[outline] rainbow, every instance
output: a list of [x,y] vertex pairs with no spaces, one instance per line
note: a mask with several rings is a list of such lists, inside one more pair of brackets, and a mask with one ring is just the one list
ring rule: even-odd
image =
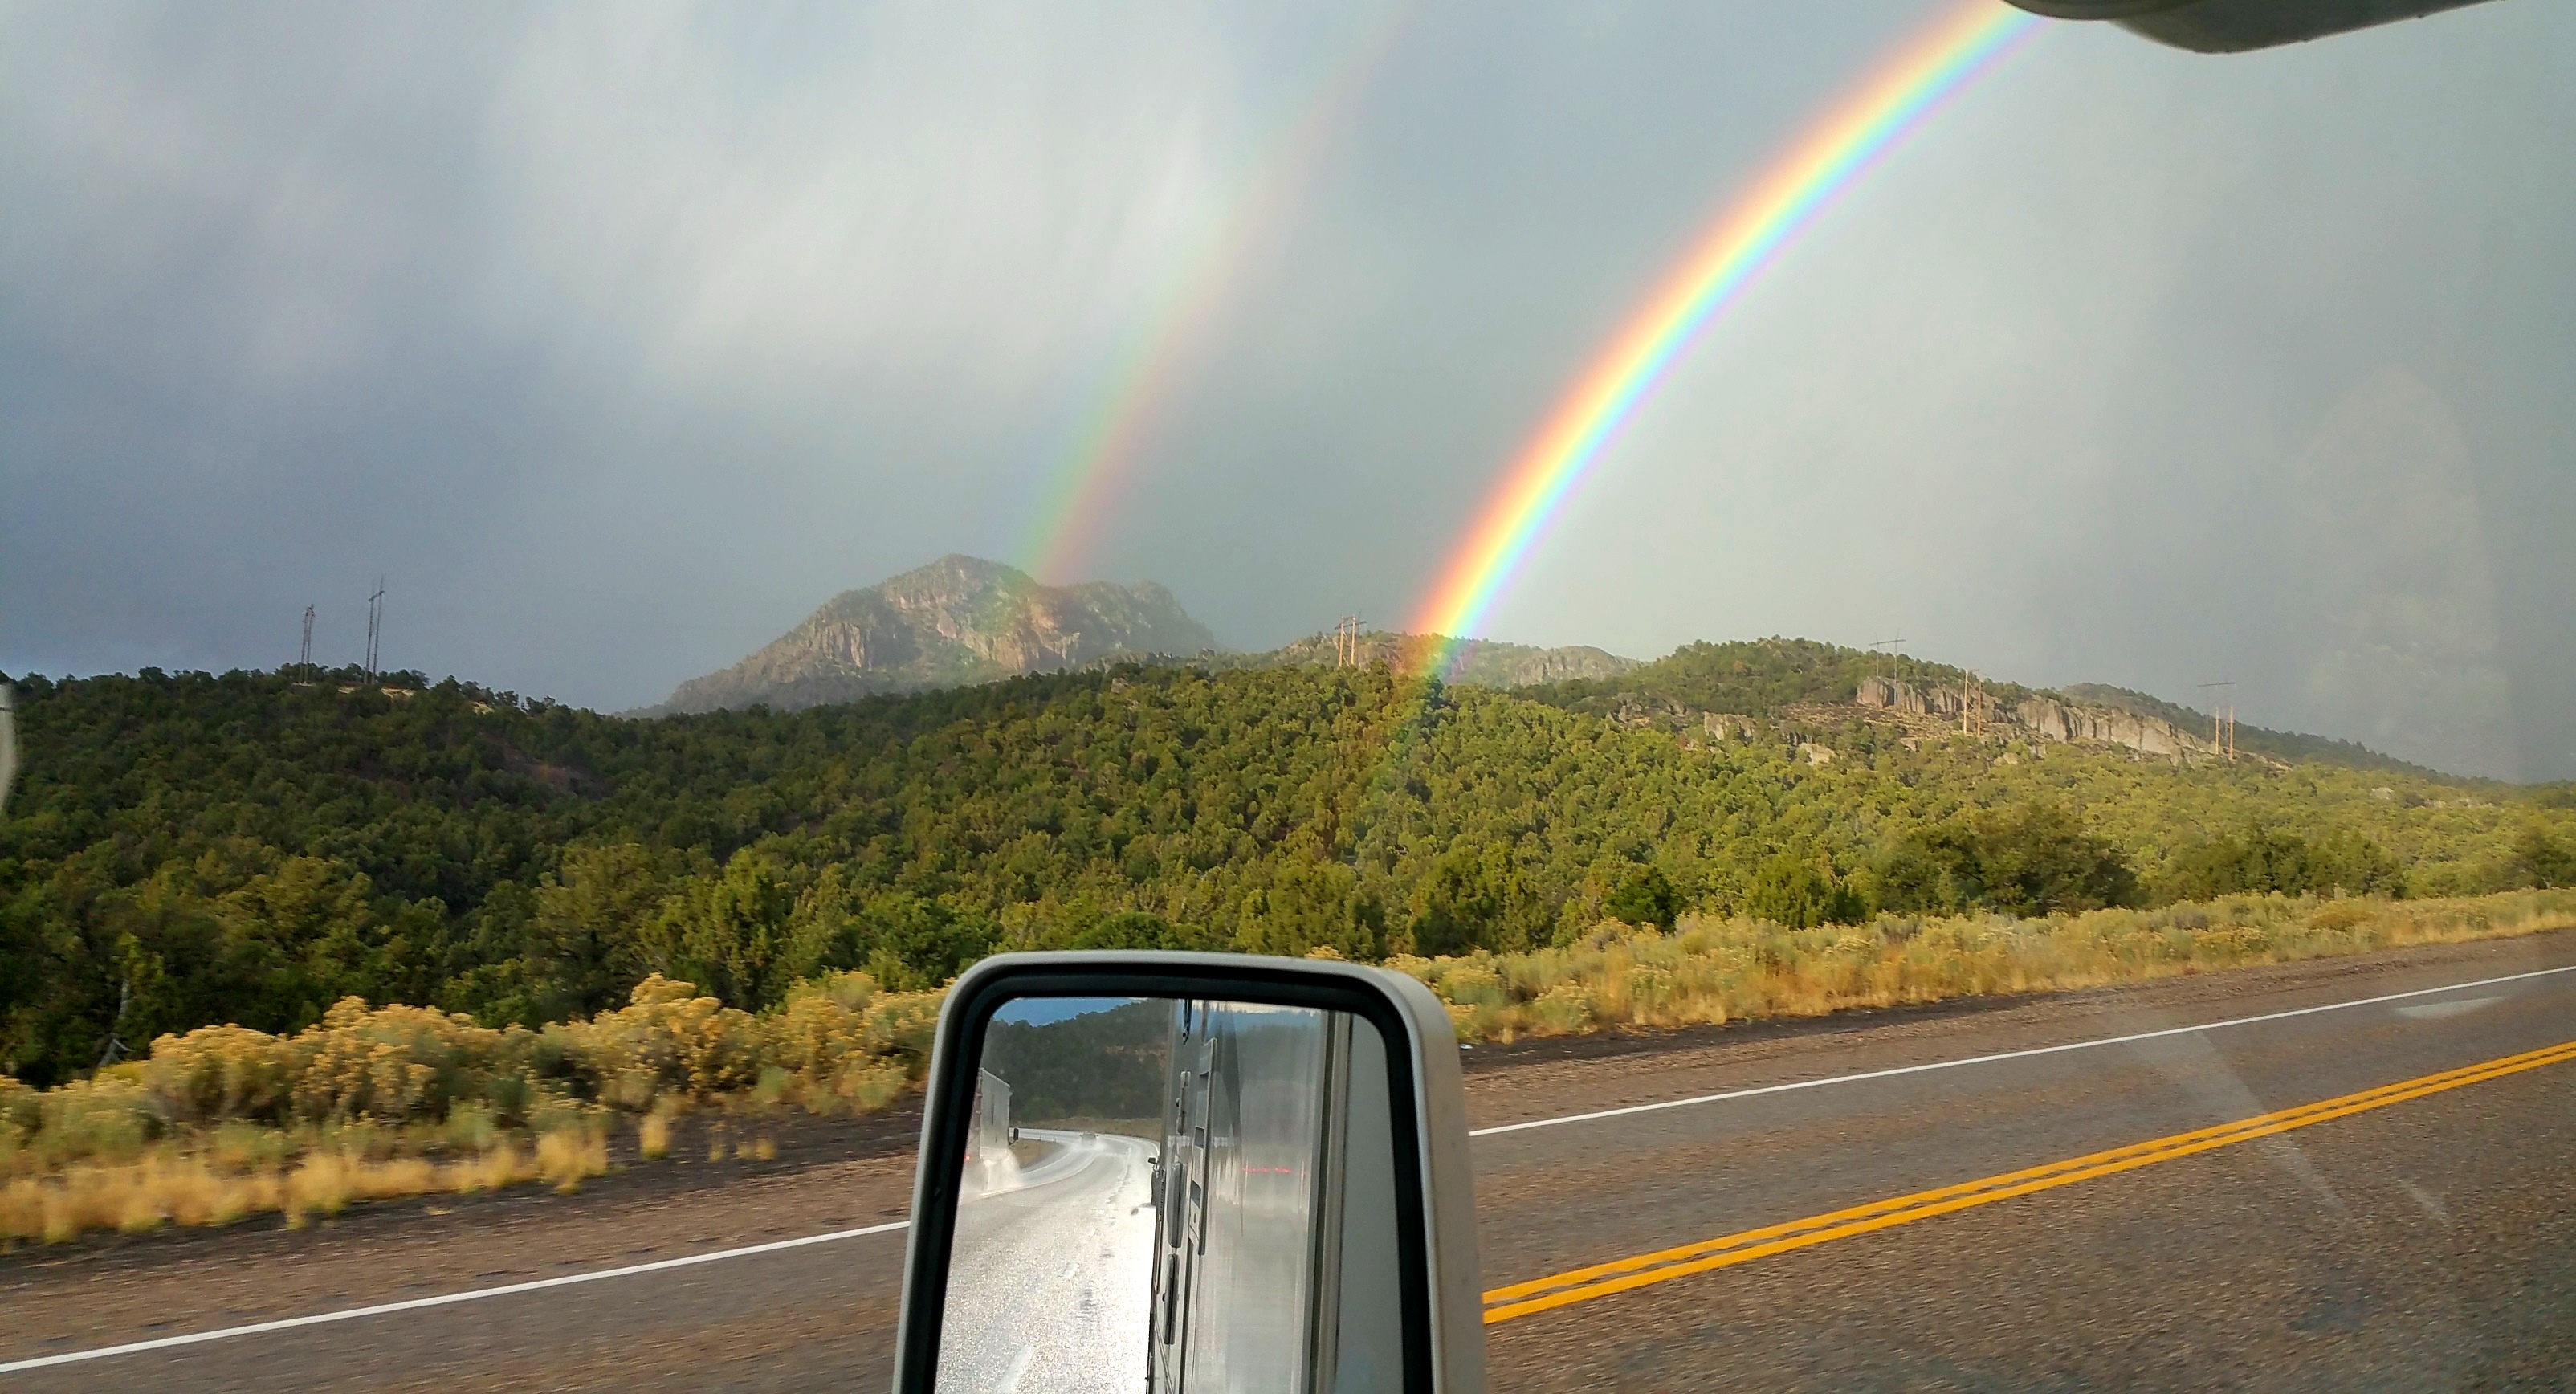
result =
[[1404,9],[1390,2],[1372,21],[1359,27],[1339,58],[1327,65],[1309,97],[1293,104],[1246,164],[1247,176],[1220,204],[1224,210],[1192,251],[1178,262],[1112,356],[1100,389],[1079,416],[1066,449],[1039,488],[1030,526],[1017,553],[1037,578],[1071,579],[1098,540],[1125,477],[1184,376],[1183,370],[1249,266],[1289,213],[1349,107],[1393,44]]
[[[1412,626],[1415,632],[1446,637],[1451,648],[1472,636],[1569,496],[1598,462],[1605,449],[1690,345],[1859,174],[2036,27],[2035,18],[1991,0],[1970,0],[1908,44],[1821,118],[1722,214],[1630,318],[1525,446],[1440,574]],[[1440,668],[1448,655],[1435,647],[1430,666]]]

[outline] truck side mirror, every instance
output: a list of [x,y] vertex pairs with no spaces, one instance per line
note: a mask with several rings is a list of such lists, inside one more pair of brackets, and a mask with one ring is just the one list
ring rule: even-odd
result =
[[2164,45],[2204,53],[2235,53],[2285,45],[2392,22],[2420,18],[2484,0],[2008,0],[2019,9],[2051,18],[2070,20],[2108,20]]
[[952,986],[938,1024],[929,1076],[898,1332],[895,1388],[908,1394],[1065,1390],[1171,1393],[1483,1394],[1484,1352],[1470,1166],[1456,1043],[1444,1005],[1411,977],[1348,963],[1186,953],[1085,952],[1000,955],[976,965]]

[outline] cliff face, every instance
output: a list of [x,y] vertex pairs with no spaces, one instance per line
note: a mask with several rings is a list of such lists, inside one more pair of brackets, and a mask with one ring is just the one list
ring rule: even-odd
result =
[[[1987,724],[2014,727],[2031,738],[2060,742],[2087,741],[2117,744],[2150,756],[2167,757],[2215,753],[2209,737],[2191,734],[2169,721],[2112,707],[2069,703],[2045,696],[2030,696],[2010,705],[1990,704],[1981,715]],[[1860,681],[1854,700],[1857,705],[1938,719],[1958,719],[1966,701],[1960,688],[1948,686],[1921,687],[1884,677],[1869,677]]]
[[1210,630],[1186,614],[1169,590],[1150,581],[1130,587],[1104,581],[1052,588],[1007,565],[953,555],[871,587],[837,595],[790,632],[729,669],[682,683],[658,712],[689,713],[764,704],[785,711],[885,693],[962,685],[1074,667],[1119,653],[1194,655],[1216,647]]

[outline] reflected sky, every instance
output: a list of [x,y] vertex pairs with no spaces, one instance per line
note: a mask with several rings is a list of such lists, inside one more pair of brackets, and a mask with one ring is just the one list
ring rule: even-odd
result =
[[1043,1025],[1115,1009],[1144,999],[1129,997],[1033,997],[1016,999],[1005,1004],[995,1012],[992,1019],[997,1022]]

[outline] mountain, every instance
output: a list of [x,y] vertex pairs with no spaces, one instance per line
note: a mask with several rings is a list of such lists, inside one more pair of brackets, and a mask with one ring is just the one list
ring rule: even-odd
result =
[[665,704],[637,715],[699,713],[764,705],[784,712],[881,694],[970,685],[1026,674],[1065,670],[1115,655],[1195,655],[1216,649],[1214,634],[1186,613],[1169,590],[1149,580],[1130,587],[1103,581],[1053,588],[1008,565],[952,554],[876,585],[839,594],[785,635],[730,668],[681,683]]
[[[1994,736],[2116,745],[2150,757],[2189,760],[2213,755],[2207,714],[2123,688],[2083,683],[2052,691],[1970,675],[1954,666],[1793,638],[1690,644],[1649,663],[1586,646],[1552,648],[1386,631],[1346,638],[1322,632],[1261,653],[1219,653],[1212,635],[1158,583],[1045,586],[1007,565],[954,555],[868,588],[844,592],[786,635],[730,669],[683,683],[663,706],[632,715],[696,713],[761,705],[790,711],[877,695],[957,687],[1102,662],[1182,659],[1205,670],[1383,666],[1397,673],[1420,673],[1433,662],[1446,682],[1504,690],[1627,725],[1718,732],[1720,716],[1834,720],[1837,709],[1857,708],[1922,734],[1959,722],[1972,689],[1981,723]],[[2435,772],[2346,741],[2243,725],[2236,733],[2236,749],[2262,760],[2323,762],[2358,769],[2436,777]]]

